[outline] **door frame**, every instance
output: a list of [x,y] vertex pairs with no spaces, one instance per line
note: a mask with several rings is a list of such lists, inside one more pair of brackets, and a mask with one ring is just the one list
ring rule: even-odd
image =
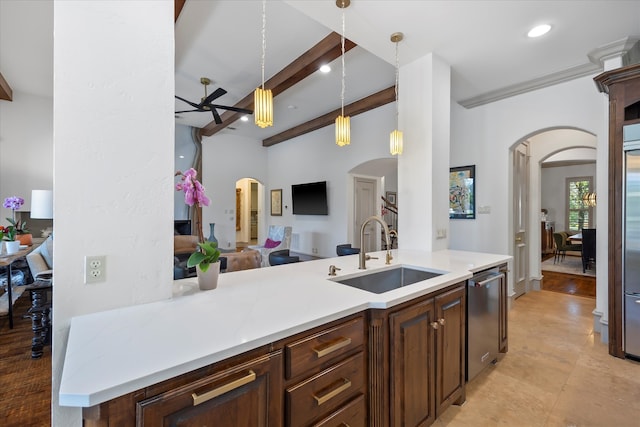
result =
[[[355,222],[355,195],[356,179],[360,178],[372,180],[375,182],[375,198],[381,202],[382,191],[384,188],[384,177],[373,176],[360,174],[349,173],[349,184],[347,194],[347,204],[348,208],[347,217],[347,236],[349,236],[349,243],[356,247],[360,245],[359,237],[356,239],[360,231]],[[380,239],[376,239],[376,250],[381,250]],[[376,228],[377,232],[380,232],[379,226],[376,222]],[[374,199],[374,205],[379,204]]]

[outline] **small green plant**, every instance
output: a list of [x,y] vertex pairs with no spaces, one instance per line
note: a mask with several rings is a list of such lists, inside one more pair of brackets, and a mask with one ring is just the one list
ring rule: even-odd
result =
[[198,265],[203,272],[206,272],[209,268],[210,264],[217,262],[221,253],[217,246],[218,246],[217,242],[206,241],[203,243],[198,243],[199,248],[200,246],[200,251],[192,253],[187,261],[187,267],[193,267]]

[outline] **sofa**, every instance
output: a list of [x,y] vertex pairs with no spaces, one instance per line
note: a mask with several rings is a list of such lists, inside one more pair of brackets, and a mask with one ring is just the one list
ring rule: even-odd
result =
[[261,267],[262,257],[261,253],[256,250],[246,249],[241,252],[230,252],[222,253],[220,257],[221,265],[221,272],[228,272],[259,268]]

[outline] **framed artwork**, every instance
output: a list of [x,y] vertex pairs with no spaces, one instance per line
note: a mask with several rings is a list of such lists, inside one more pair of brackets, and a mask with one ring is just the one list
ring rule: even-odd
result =
[[271,216],[282,216],[282,189],[278,189],[276,190],[271,190]]
[[449,217],[452,219],[475,219],[476,212],[475,201],[475,165],[459,167],[450,168],[449,183]]

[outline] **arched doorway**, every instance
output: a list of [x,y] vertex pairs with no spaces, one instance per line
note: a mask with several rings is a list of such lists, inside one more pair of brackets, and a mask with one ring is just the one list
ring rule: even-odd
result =
[[[591,133],[583,130],[570,127],[562,128],[543,129],[532,133],[518,141],[511,149],[511,156],[514,161],[512,173],[513,181],[512,185],[514,204],[514,209],[511,228],[513,237],[511,254],[514,254],[514,264],[513,280],[516,297],[523,293],[541,288],[541,250],[540,213],[542,208],[541,203],[541,175],[542,163],[552,156],[563,151],[583,148],[595,151],[597,147],[597,137]],[[520,175],[516,163],[517,153],[522,150],[525,146],[527,166],[525,175]],[[525,220],[525,236],[519,235],[516,225],[524,214]],[[525,205],[526,212],[522,212],[518,200],[526,201]],[[524,242],[526,250],[518,252],[517,247]],[[517,194],[517,189],[522,189],[522,194]],[[525,282],[519,284],[519,278]],[[590,159],[596,159],[594,154]]]

